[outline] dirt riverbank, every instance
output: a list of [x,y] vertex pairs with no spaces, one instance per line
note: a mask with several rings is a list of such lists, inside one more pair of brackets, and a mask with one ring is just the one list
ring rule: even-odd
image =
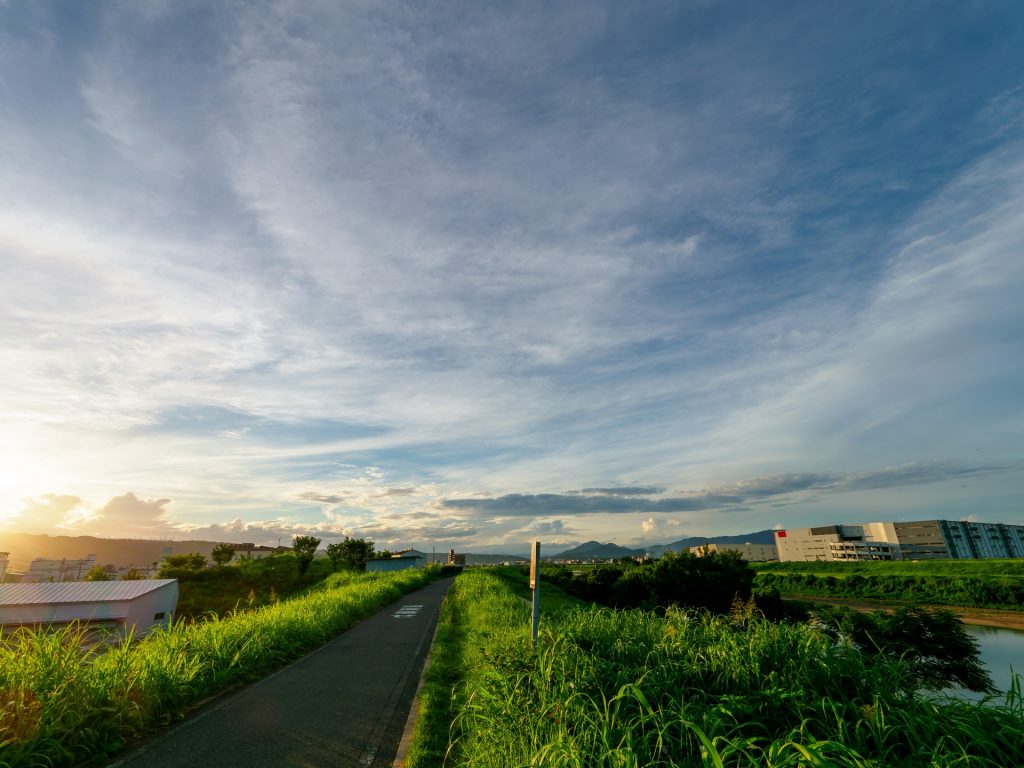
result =
[[[951,611],[965,624],[985,626],[1024,631],[1024,612],[960,606],[930,605],[925,607],[944,609]],[[897,602],[873,601],[798,595],[783,595],[783,599],[806,602],[845,606],[861,612],[867,612],[879,610],[894,610],[908,604]]]

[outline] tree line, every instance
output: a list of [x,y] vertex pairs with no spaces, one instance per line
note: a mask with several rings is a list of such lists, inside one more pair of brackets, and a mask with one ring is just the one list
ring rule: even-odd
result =
[[704,609],[713,613],[727,614],[735,600],[750,601],[755,573],[739,554],[727,551],[722,553],[714,552],[701,557],[688,553],[669,552],[657,560],[641,562],[626,558],[614,563],[604,564],[575,573],[564,565],[542,565],[542,578],[551,581],[569,594],[581,599],[620,609],[627,608],[661,611],[670,606]]

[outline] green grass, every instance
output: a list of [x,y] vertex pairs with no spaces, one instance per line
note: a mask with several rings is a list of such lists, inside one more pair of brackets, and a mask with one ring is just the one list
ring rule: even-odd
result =
[[869,660],[849,644],[837,644],[811,625],[773,623],[753,616],[713,617],[670,610],[661,618],[649,613],[569,606],[545,616],[537,649],[529,641],[529,605],[518,595],[517,575],[475,570],[458,578],[446,602],[431,671],[438,669],[426,717],[420,719],[409,768],[439,766],[485,768],[515,766],[618,766],[637,768],[652,766],[1004,766],[1024,764],[1024,702],[1018,685],[1005,699],[984,705],[931,699],[912,689],[907,668],[898,661]]
[[[434,768],[443,764],[449,747],[450,726],[459,712],[460,697],[452,691],[464,681],[467,664],[486,664],[486,660],[478,656],[480,639],[491,626],[503,634],[511,626],[518,630],[523,622],[528,634],[531,618],[531,596],[526,569],[514,567],[471,569],[456,579],[446,598],[440,617],[437,636],[419,700],[419,711],[414,738],[406,758],[407,768]],[[542,624],[562,613],[584,604],[541,579],[541,604]],[[502,617],[496,624],[492,620],[495,614]]]
[[258,678],[313,649],[404,594],[425,585],[439,572],[434,568],[382,574],[334,574],[304,596],[223,618],[214,617],[192,623],[179,621],[167,631],[158,630],[143,639],[111,647],[90,645],[83,629],[33,632],[21,629],[0,638],[0,768],[28,766],[82,766],[102,760],[155,727],[177,719],[206,698]]
[[940,562],[858,563],[778,563],[758,565],[754,588],[760,592],[778,591],[781,595],[828,597],[993,608],[1009,610],[1024,610],[1024,578],[1019,561],[974,562],[946,561]]
[[331,563],[326,557],[314,560],[305,574],[299,574],[296,558],[289,553],[267,558],[235,562],[226,566],[208,568],[195,572],[180,572],[175,575],[179,580],[179,598],[176,613],[177,618],[191,620],[202,619],[210,615],[225,616],[238,610],[248,610],[272,604],[280,600],[296,596],[320,583],[332,573]]

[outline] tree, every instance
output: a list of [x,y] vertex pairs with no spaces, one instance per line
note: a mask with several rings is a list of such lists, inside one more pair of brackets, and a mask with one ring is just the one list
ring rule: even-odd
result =
[[220,543],[213,547],[211,552],[211,556],[215,563],[220,566],[225,566],[232,560],[235,554],[235,550],[234,545],[227,543]]
[[92,582],[97,581],[107,581],[111,580],[110,575],[101,567],[95,566],[84,576],[84,580]]
[[332,566],[336,570],[342,563],[354,570],[361,571],[365,570],[367,560],[374,556],[374,542],[366,539],[356,539],[346,536],[344,541],[330,544],[327,548],[327,552],[332,562]]
[[820,607],[813,610],[823,631],[838,641],[851,641],[871,659],[882,657],[903,662],[915,684],[935,691],[954,684],[977,692],[994,693],[995,688],[981,660],[977,643],[966,631],[963,625],[952,612],[942,609],[907,606],[891,612],[879,611],[863,614],[844,607]]
[[326,549],[327,555],[332,564],[332,570],[337,571],[338,567],[342,565],[345,561],[345,555],[342,544],[339,542],[334,542],[327,545]]
[[686,607],[706,609],[715,614],[728,615],[735,597],[745,602],[750,598],[755,574],[744,559],[734,551],[710,552],[699,558],[689,553],[668,553],[654,564],[651,581],[651,598],[654,606],[666,606],[674,604]]
[[311,536],[295,536],[293,540],[293,551],[298,561],[299,573],[304,575],[315,556],[316,551],[322,539]]
[[207,560],[202,554],[193,552],[186,554],[174,554],[165,556],[159,572],[159,578],[177,578],[183,575],[193,575],[203,570],[207,564]]
[[138,569],[130,567],[124,574],[120,576],[120,580],[143,580],[147,578],[144,573]]

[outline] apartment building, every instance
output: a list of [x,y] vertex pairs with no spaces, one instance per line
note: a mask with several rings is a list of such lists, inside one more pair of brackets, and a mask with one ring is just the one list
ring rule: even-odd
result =
[[22,581],[26,583],[40,583],[81,581],[97,564],[95,554],[91,554],[83,559],[58,559],[36,558],[31,561],[29,569]]

